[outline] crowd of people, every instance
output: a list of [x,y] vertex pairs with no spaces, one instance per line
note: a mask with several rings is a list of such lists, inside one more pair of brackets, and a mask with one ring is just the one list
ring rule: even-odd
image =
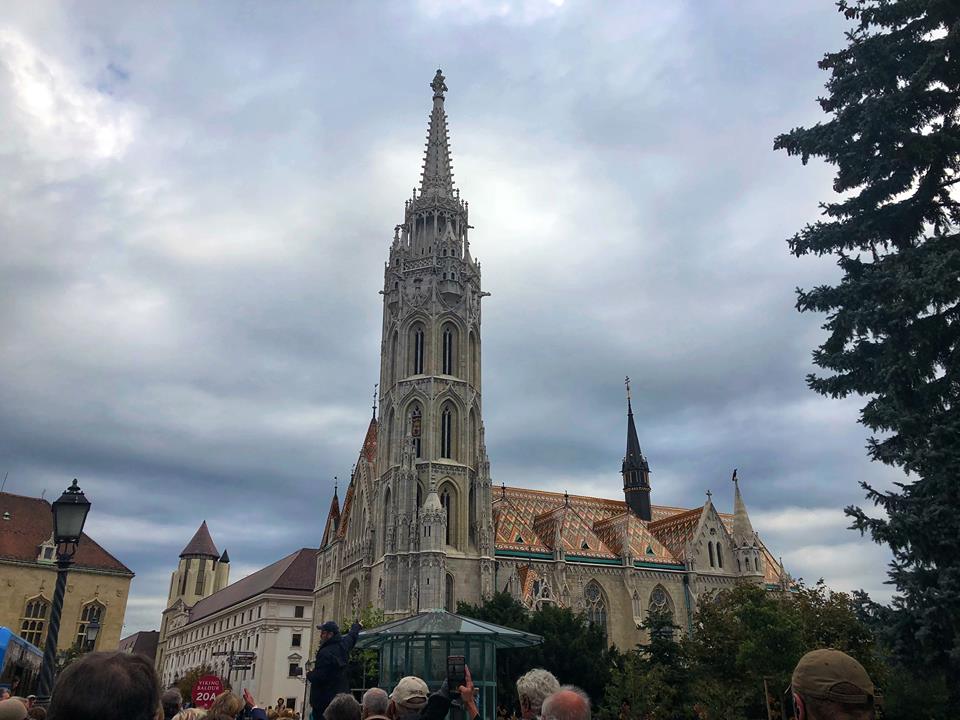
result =
[[[39,707],[34,696],[10,698],[9,691],[0,696],[0,720],[207,720],[272,720],[292,717],[279,699],[276,707],[262,708],[248,690],[243,690],[242,697],[229,690],[218,696],[209,709],[185,708],[176,688],[161,692],[159,679],[150,660],[142,656],[118,652],[91,652],[65,669],[57,680],[48,708]],[[353,647],[359,627],[355,625],[345,637],[333,623],[326,623],[319,653],[324,665],[320,673],[307,676],[311,680],[312,720],[442,720],[456,706],[471,720],[481,717],[470,668],[464,666],[463,683],[450,688],[446,680],[438,691],[431,693],[424,679],[413,676],[403,677],[389,693],[379,688],[368,689],[359,700],[348,689],[346,653]],[[873,720],[876,716],[875,687],[860,662],[838,650],[822,649],[807,653],[797,664],[784,699],[785,716],[803,720]],[[547,669],[535,668],[518,678],[516,684],[522,720],[591,720],[591,699],[580,688],[563,684]],[[626,704],[619,712],[622,720],[634,718]]]

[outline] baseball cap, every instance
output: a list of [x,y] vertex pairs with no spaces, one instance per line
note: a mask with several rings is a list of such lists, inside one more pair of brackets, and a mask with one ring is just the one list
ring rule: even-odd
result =
[[418,708],[426,703],[429,692],[426,683],[420,678],[413,676],[407,676],[402,678],[394,689],[390,697],[397,705],[409,708]]
[[317,626],[318,630],[324,631],[331,632],[335,634],[339,633],[339,627],[337,623],[333,621],[327,621],[322,624]]
[[806,653],[798,663],[793,673],[791,683],[792,688],[801,695],[848,704],[869,704],[874,698],[875,688],[865,669],[858,661],[841,651],[833,649],[819,649]]

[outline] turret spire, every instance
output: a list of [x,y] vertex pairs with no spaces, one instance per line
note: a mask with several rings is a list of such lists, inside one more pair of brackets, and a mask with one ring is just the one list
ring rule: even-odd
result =
[[649,466],[646,459],[643,455],[639,443],[632,408],[632,400],[629,376],[625,380],[627,394],[628,408],[626,453],[623,461],[622,470],[625,496],[628,506],[640,519],[650,521],[652,517],[650,499]]
[[734,509],[733,540],[738,546],[753,545],[755,541],[755,533],[748,515],[747,510],[740,491],[737,474],[737,469],[734,469],[733,474],[731,479],[735,486]]
[[422,176],[421,195],[448,198],[453,198],[453,175],[450,154],[446,115],[444,107],[444,93],[448,90],[442,72],[439,68],[430,86],[433,90],[433,106],[430,118]]

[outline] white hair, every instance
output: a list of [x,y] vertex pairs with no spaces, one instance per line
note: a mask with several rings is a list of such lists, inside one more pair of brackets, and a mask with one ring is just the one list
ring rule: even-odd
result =
[[383,689],[375,687],[367,690],[362,697],[361,704],[363,712],[370,715],[385,715],[389,704],[389,696]]
[[543,703],[546,698],[560,689],[560,685],[556,677],[547,670],[540,668],[535,668],[522,675],[516,682],[517,691],[521,700],[525,699],[533,711],[539,716]]
[[562,685],[559,690],[551,695],[543,702],[541,720],[591,720],[591,706],[590,699],[584,691],[572,685]]

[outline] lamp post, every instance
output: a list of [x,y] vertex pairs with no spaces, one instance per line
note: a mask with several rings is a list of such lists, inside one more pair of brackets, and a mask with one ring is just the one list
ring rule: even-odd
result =
[[[37,694],[38,704],[48,705],[54,680],[59,629],[66,587],[66,578],[83,531],[83,527],[91,505],[74,479],[70,487],[52,504],[54,541],[57,548],[57,577]],[[99,623],[93,633],[94,640],[99,629]]]
[[85,629],[85,645],[89,645],[90,649],[93,650],[101,627],[98,620],[95,619],[87,625]]
[[307,714],[307,701],[310,684],[307,678],[307,674],[313,669],[314,662],[309,660],[304,663],[303,681],[304,683],[304,693],[301,708],[301,716],[302,720],[309,720],[309,716]]

